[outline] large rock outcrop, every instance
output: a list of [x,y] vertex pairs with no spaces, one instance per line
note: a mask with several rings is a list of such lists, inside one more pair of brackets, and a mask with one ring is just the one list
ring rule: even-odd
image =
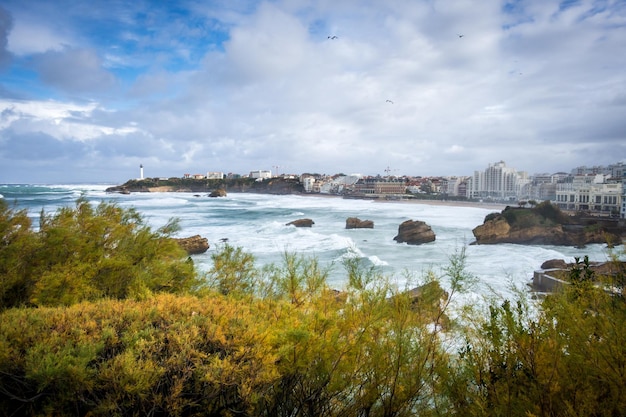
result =
[[430,226],[422,221],[407,220],[400,224],[398,231],[398,235],[394,237],[394,240],[399,243],[406,243],[410,245],[418,245],[435,241],[436,237]]
[[345,228],[347,229],[351,229],[370,228],[370,229],[374,228],[374,222],[370,220],[361,220],[358,218],[354,217],[350,217],[346,219],[346,224]]
[[208,250],[210,246],[207,239],[202,237],[199,235],[195,235],[190,237],[184,238],[175,238],[175,241],[190,255],[192,255],[204,253]]
[[296,227],[311,227],[314,223],[314,221],[310,219],[301,219],[295,220],[286,224],[288,226],[292,225]]
[[585,218],[574,216],[569,216],[563,213],[555,206],[545,202],[534,208],[517,208],[507,207],[500,213],[492,213],[486,217],[483,224],[473,229],[473,234],[476,239],[475,244],[487,244],[512,243],[530,245],[557,245],[582,247],[587,244],[596,243],[606,243],[612,246],[621,243],[625,231],[617,223],[606,219],[596,218]]

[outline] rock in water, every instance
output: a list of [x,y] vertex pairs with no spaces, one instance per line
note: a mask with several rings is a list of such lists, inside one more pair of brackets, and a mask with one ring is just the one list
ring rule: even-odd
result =
[[209,197],[226,197],[227,195],[226,190],[219,188],[221,189],[213,190],[209,195]]
[[208,250],[210,246],[207,239],[200,236],[201,235],[196,235],[186,238],[175,238],[178,244],[190,255],[192,255],[204,253]]
[[406,243],[412,245],[418,245],[435,241],[436,237],[430,226],[422,221],[407,220],[401,224],[398,229],[398,235],[393,239],[399,243]]
[[371,228],[370,229],[374,228],[374,222],[370,220],[361,220],[358,218],[354,217],[350,217],[346,219],[346,229]]
[[299,219],[293,221],[286,224],[288,226],[292,225],[296,227],[311,227],[314,223],[314,221],[310,219]]
[[521,208],[507,207],[500,213],[492,213],[487,216],[482,224],[472,230],[477,244],[487,244],[510,243],[529,245],[557,245],[583,247],[587,244],[596,243],[607,243],[612,245],[621,243],[626,233],[626,229],[610,219],[570,216],[564,213],[557,207],[548,202],[543,202],[535,208]]

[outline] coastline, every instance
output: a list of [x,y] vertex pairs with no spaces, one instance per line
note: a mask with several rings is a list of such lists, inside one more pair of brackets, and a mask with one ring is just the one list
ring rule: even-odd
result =
[[[501,203],[492,203],[468,201],[448,200],[406,199],[371,199],[355,198],[353,199],[368,200],[377,203],[411,204],[420,204],[434,206],[465,207],[488,209],[492,209],[499,212],[505,209],[508,205]],[[305,197],[326,198],[344,198],[344,196],[332,194],[310,193],[299,193],[298,195]]]
[[495,211],[500,211],[504,210],[507,206],[506,204],[498,203],[491,203],[463,201],[449,200],[373,200],[376,202],[390,202],[394,203],[415,204],[419,204],[435,206],[469,207],[474,208],[492,209]]

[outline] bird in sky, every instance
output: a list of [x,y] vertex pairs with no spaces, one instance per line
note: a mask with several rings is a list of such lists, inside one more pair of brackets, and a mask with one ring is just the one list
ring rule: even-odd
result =
[[328,36],[328,39],[335,40],[333,39],[338,39],[338,37],[333,35],[334,36]]
[[385,101],[392,104],[394,104],[394,102],[388,99]]
[[458,34],[456,35],[460,38],[464,37],[464,35],[462,34]]

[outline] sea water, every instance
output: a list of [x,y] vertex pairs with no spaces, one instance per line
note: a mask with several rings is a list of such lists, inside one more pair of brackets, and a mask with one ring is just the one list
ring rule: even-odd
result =
[[[468,297],[495,296],[509,298],[518,289],[524,289],[545,260],[560,259],[570,262],[588,255],[591,261],[607,261],[612,253],[602,244],[592,244],[582,249],[564,246],[500,244],[494,245],[470,245],[474,240],[472,229],[482,224],[485,216],[502,208],[485,208],[432,205],[415,202],[408,203],[294,195],[270,195],[246,193],[229,193],[227,197],[211,198],[205,193],[147,193],[115,194],[104,191],[110,184],[92,185],[0,185],[0,194],[5,201],[19,209],[27,209],[36,228],[40,212],[53,213],[60,207],[71,206],[82,196],[95,204],[103,201],[114,202],[121,207],[136,209],[151,227],[159,228],[175,217],[182,228],[175,237],[198,235],[209,239],[210,251],[192,257],[198,268],[204,272],[210,267],[212,254],[227,242],[254,255],[257,265],[280,264],[285,254],[299,254],[316,258],[322,265],[330,268],[329,285],[340,290],[347,282],[343,262],[348,257],[358,257],[367,267],[372,267],[401,287],[414,282],[419,283],[429,271],[441,278],[444,285],[447,279],[443,271],[452,256],[464,250],[466,255],[466,271],[477,278],[477,283]],[[399,244],[392,239],[398,234],[398,226],[405,220],[425,221],[436,234],[436,241],[421,245]],[[374,229],[345,229],[348,216],[374,222]],[[289,222],[303,218],[311,219],[315,223],[309,228],[286,226]],[[622,248],[613,252],[623,258]]]

